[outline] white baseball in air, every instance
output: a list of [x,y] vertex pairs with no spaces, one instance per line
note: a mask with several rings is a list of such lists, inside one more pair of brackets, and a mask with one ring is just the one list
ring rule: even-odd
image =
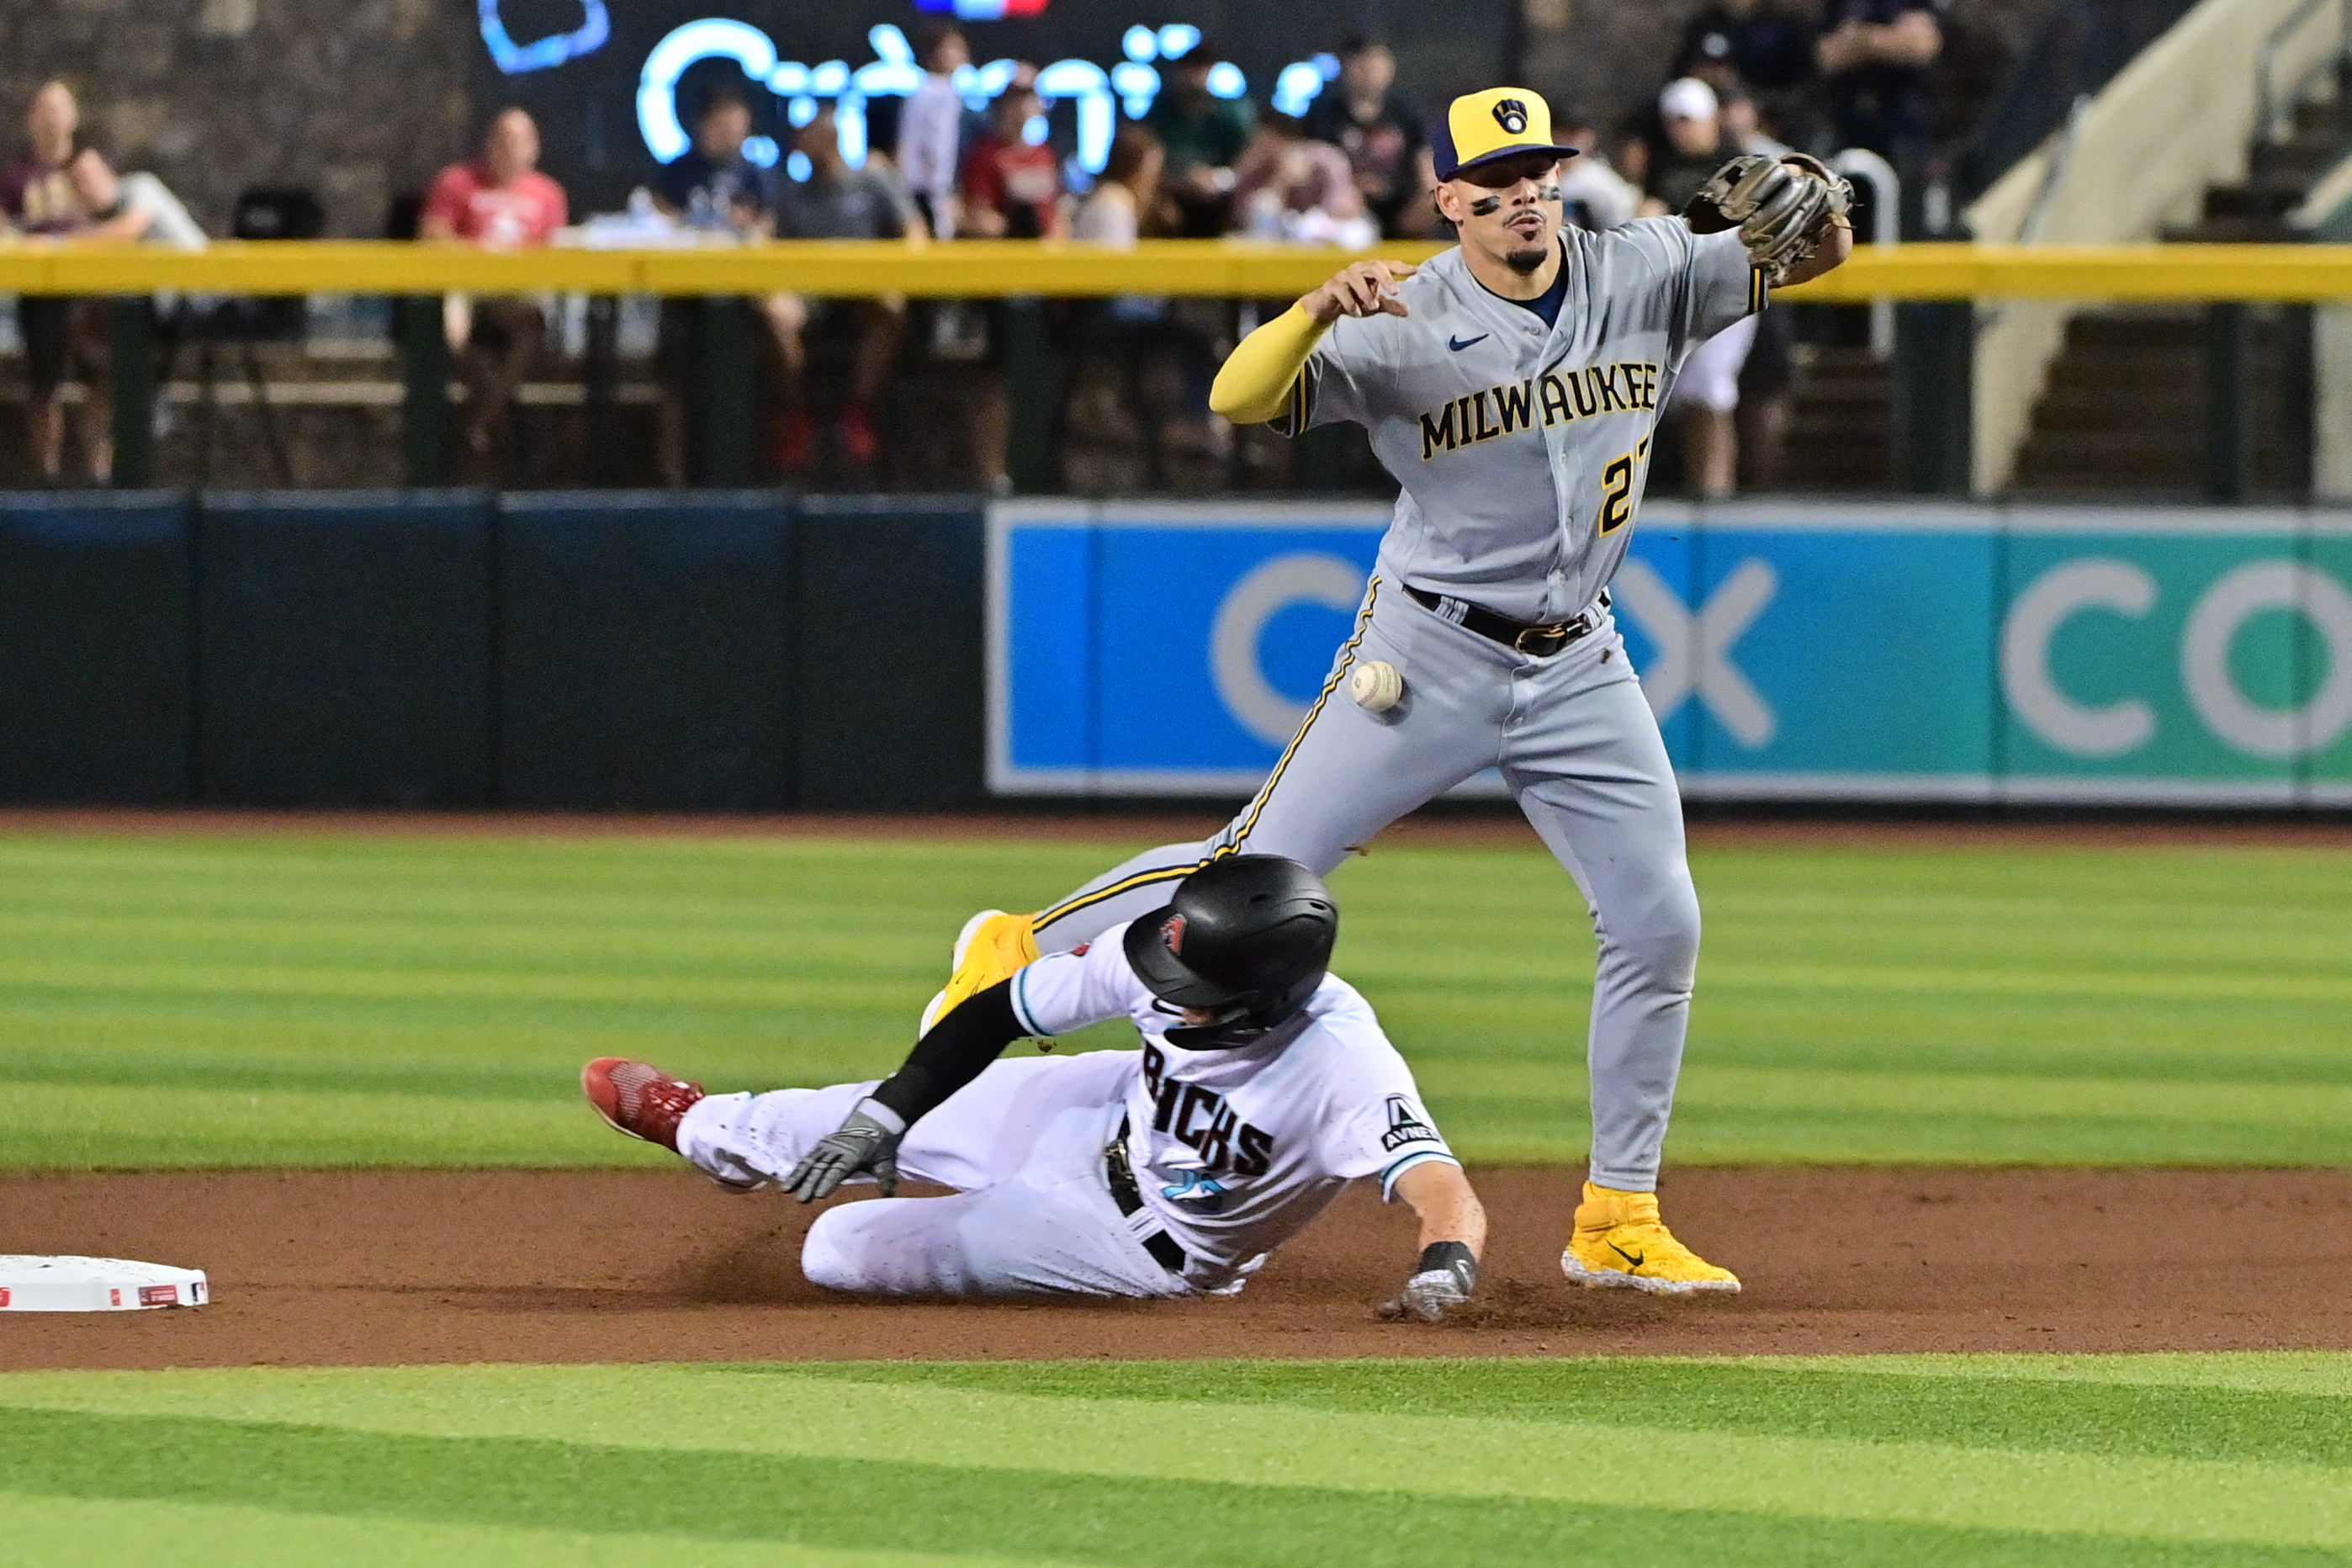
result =
[[1386,711],[1402,700],[1404,689],[1402,675],[1393,664],[1383,660],[1373,660],[1358,665],[1349,676],[1349,691],[1354,701],[1366,711],[1375,713]]

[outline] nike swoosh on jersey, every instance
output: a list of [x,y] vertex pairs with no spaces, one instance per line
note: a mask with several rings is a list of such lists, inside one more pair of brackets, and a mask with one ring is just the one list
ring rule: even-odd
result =
[[1458,337],[1449,336],[1449,349],[1454,352],[1460,352],[1486,340],[1491,334],[1481,334],[1475,338],[1463,339]]

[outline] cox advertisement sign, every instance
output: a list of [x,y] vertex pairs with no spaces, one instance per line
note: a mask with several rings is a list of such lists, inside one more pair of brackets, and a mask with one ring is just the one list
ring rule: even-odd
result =
[[[2352,805],[2352,516],[2329,513],[1805,504],[1645,508],[1615,593],[1617,617],[1687,793],[1696,798]],[[1358,506],[1001,503],[990,521],[990,782],[998,795],[1241,795],[1255,788],[1305,711],[1346,637],[1386,520],[1385,509]]]

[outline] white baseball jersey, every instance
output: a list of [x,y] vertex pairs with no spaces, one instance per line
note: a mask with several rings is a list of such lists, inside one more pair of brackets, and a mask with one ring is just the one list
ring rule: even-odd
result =
[[1168,1043],[1165,1031],[1182,1020],[1146,988],[1124,956],[1119,925],[1083,949],[1047,955],[1020,972],[1012,988],[1014,1010],[1024,1027],[1047,1038],[1123,1016],[1134,1021],[1145,1042],[1123,1084],[1129,1157],[1144,1202],[1194,1263],[1187,1276],[1200,1285],[1235,1276],[1310,1223],[1352,1179],[1378,1175],[1386,1199],[1402,1173],[1427,1161],[1457,1162],[1423,1108],[1412,1075],[1360,994],[1337,976],[1327,976],[1300,1017],[1255,1045],[1226,1050],[1186,1050]]
[[1402,487],[1381,554],[1381,575],[1531,623],[1566,619],[1592,602],[1622,562],[1646,473],[1650,437],[1672,382],[1692,347],[1767,304],[1767,287],[1735,231],[1696,237],[1679,217],[1640,220],[1606,232],[1563,231],[1566,293],[1555,324],[1487,289],[1471,274],[1458,247],[1437,257],[1399,285],[1410,315],[1339,319],[1313,351],[1276,429],[1287,433],[1342,420],[1365,426],[1378,458]]

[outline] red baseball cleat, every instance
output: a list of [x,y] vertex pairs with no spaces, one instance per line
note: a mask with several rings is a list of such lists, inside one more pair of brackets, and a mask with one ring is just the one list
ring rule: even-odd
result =
[[582,1085],[584,1095],[604,1119],[617,1131],[677,1152],[677,1125],[685,1113],[706,1096],[700,1085],[673,1078],[649,1064],[626,1058],[603,1058],[591,1062],[582,1071]]

